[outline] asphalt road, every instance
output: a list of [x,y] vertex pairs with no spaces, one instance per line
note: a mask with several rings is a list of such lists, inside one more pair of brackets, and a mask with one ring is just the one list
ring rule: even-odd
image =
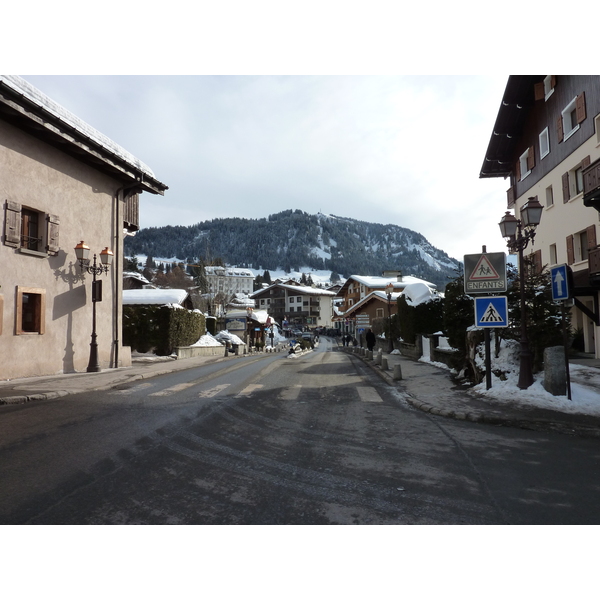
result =
[[316,351],[291,360],[282,354],[264,354],[158,377],[110,391],[0,408],[0,522],[42,524],[587,524],[600,522],[600,447],[597,440],[454,421],[416,411],[404,401],[401,388],[387,385],[352,355],[337,351],[335,344],[324,338]]

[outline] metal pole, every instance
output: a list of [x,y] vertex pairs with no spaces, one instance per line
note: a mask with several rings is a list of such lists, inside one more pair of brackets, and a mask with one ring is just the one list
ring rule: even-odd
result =
[[568,348],[569,344],[567,327],[566,314],[566,309],[565,300],[561,304],[562,320],[563,332],[564,350],[566,377],[567,391],[569,400],[572,400],[570,377],[570,369],[568,355]]
[[98,372],[101,370],[99,365],[98,356],[98,349],[96,329],[96,255],[94,255],[93,262],[93,267],[92,274],[93,272],[92,291],[92,312],[93,316],[92,323],[92,330],[90,348],[90,354],[87,372]]
[[533,384],[532,365],[532,356],[529,347],[527,336],[526,313],[525,286],[525,278],[522,237],[521,232],[521,226],[520,223],[518,228],[519,250],[519,266],[521,318],[520,360],[520,369],[518,383],[519,389],[526,389]]
[[490,390],[492,386],[491,371],[491,359],[490,336],[490,331],[486,328],[484,331],[485,353],[486,380],[486,390]]

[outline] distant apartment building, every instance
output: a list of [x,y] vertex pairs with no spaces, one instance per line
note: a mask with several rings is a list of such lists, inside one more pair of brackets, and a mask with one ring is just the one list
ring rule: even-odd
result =
[[223,294],[226,296],[232,296],[238,293],[243,293],[248,295],[252,293],[255,276],[251,270],[243,268],[239,268],[215,266],[206,266],[205,271],[210,293],[215,294]]
[[260,310],[266,310],[273,319],[285,328],[286,326],[303,328],[332,327],[333,305],[333,300],[335,292],[309,286],[305,286],[295,283],[289,282],[287,283],[276,283],[264,289],[256,291],[249,297],[256,302],[256,308]]

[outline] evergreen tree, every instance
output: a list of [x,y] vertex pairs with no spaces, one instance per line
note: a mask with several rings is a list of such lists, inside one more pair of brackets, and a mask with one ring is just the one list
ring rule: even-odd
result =
[[269,285],[272,283],[270,273],[268,270],[265,270],[263,276],[263,281]]

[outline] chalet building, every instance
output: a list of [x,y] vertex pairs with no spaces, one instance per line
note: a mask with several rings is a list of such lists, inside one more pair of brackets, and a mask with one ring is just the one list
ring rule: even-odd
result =
[[289,327],[310,328],[323,327],[332,328],[333,304],[334,292],[314,287],[300,285],[295,282],[290,281],[286,283],[276,283],[264,289],[255,292],[249,296],[255,301],[257,309],[268,311],[269,315],[284,328]]
[[210,292],[213,294],[222,294],[229,298],[237,293],[252,294],[255,276],[253,272],[249,269],[215,266],[206,266],[205,271],[206,277]]
[[393,293],[398,293],[403,291],[406,286],[415,283],[425,283],[431,290],[436,290],[437,286],[435,284],[427,282],[413,276],[403,276],[400,272],[395,271],[391,271],[382,273],[382,276],[369,276],[353,275],[349,277],[337,293],[337,297],[343,299],[339,308],[342,316],[356,304],[364,299],[373,292],[377,291],[386,293],[386,288],[389,284],[393,286]]
[[[139,229],[139,195],[143,192],[162,195],[168,187],[156,179],[151,169],[122,148],[53,101],[23,79],[15,76],[0,76],[0,186],[4,225],[0,245],[1,280],[0,287],[0,379],[7,379],[90,370],[94,306],[96,311],[97,364],[99,368],[131,365],[130,351],[122,346],[123,236]],[[75,246],[90,248],[89,267],[100,266],[100,257],[114,258],[110,266],[95,278],[76,257]]]
[[597,245],[600,204],[600,76],[534,75],[530,76],[509,76],[480,173],[480,178],[493,177],[509,178],[510,186],[507,192],[507,209],[520,219],[520,211],[529,198],[535,197],[544,207],[534,241],[525,250],[525,256],[530,256],[537,269],[549,269],[555,265],[568,264],[573,271],[573,290],[572,327],[583,331],[585,351],[600,357],[599,313],[598,308],[600,285],[600,250]]

